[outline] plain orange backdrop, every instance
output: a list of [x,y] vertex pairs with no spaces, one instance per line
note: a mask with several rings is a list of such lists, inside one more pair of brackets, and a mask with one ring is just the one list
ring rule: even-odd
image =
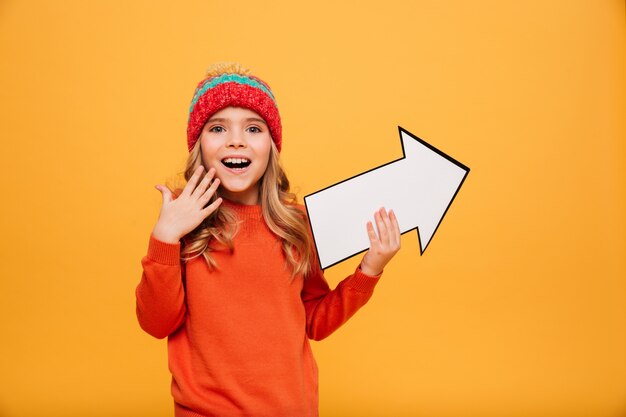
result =
[[[0,82],[1,192],[0,413],[1,417],[70,416],[172,416],[165,343],[143,333],[135,320],[134,297],[149,236],[160,208],[160,194],[152,187],[181,172],[186,155],[185,132],[188,104],[206,66],[217,61],[239,61],[269,82],[277,97],[284,127],[283,163],[300,197],[401,156],[398,124],[470,167],[471,172],[425,254],[420,257],[416,233],[403,235],[402,249],[387,270],[370,303],[337,333],[313,346],[320,368],[321,417],[422,416],[618,417],[626,414],[626,245],[625,8],[623,1],[546,0],[516,1],[247,1],[5,1],[0,2]],[[354,268],[357,257],[326,271],[333,286]]]

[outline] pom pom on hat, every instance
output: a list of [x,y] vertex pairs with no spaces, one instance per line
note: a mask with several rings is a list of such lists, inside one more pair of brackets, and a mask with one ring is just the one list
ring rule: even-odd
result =
[[226,73],[236,74],[243,75],[252,75],[251,70],[245,67],[241,64],[237,62],[220,62],[212,64],[206,71],[205,77],[208,78],[214,77]]
[[228,62],[222,62],[211,65],[207,70],[206,76],[197,86],[190,106],[187,133],[188,151],[192,150],[199,137],[204,126],[211,115],[228,106],[247,108],[256,112],[266,121],[276,147],[280,152],[282,141],[282,128],[280,116],[275,99],[268,84],[252,74],[250,70],[238,63]]

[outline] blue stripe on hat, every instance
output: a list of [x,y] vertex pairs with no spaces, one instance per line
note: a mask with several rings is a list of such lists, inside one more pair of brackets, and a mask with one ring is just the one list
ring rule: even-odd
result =
[[229,82],[234,82],[250,86],[261,90],[267,94],[274,102],[276,106],[275,98],[270,90],[264,85],[254,79],[238,74],[226,74],[222,74],[222,75],[205,80],[203,84],[197,88],[191,103],[189,111],[190,115],[199,98],[208,90],[222,84]]

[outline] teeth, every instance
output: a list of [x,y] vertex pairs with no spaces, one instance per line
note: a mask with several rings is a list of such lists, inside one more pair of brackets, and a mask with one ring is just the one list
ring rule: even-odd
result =
[[235,164],[240,164],[249,162],[249,160],[244,158],[225,158],[223,162]]
[[224,158],[222,161],[223,163],[228,164],[237,165],[246,164],[250,163],[250,160],[246,158],[232,158],[228,157],[230,158]]

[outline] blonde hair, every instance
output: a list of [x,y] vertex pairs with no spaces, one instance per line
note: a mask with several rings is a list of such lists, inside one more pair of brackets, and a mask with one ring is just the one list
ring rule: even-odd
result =
[[[260,180],[259,195],[263,218],[269,229],[281,240],[286,262],[292,273],[292,277],[298,274],[308,275],[312,268],[314,254],[312,240],[309,232],[307,219],[303,211],[295,205],[296,197],[294,193],[290,192],[289,181],[280,163],[278,150],[272,140],[269,161],[265,172]],[[215,249],[210,246],[213,241],[232,251],[233,247],[232,240],[237,231],[237,218],[234,212],[222,203],[215,212],[204,219],[202,223],[184,237],[184,243],[181,255],[182,261],[187,261],[202,255],[211,268],[218,268],[217,264],[211,253]],[[201,143],[199,140],[188,155],[184,175],[185,181],[189,180],[197,167],[203,163],[201,152]],[[215,194],[210,201],[215,201]]]

